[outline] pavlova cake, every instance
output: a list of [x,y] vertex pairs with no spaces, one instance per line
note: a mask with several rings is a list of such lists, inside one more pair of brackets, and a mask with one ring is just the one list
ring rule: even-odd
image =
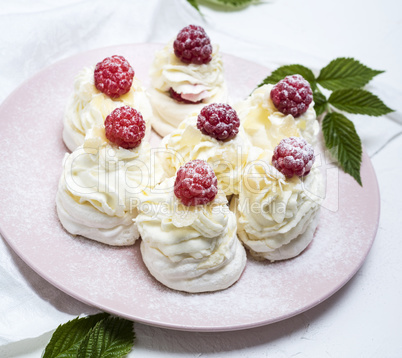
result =
[[229,287],[238,280],[246,265],[246,256],[245,251],[236,234],[236,219],[234,213],[230,211],[225,194],[218,189],[218,181],[212,169],[204,160],[194,160],[187,163],[178,170],[175,176],[165,180],[151,192],[146,192],[139,207],[139,213],[135,220],[141,236],[141,251],[144,263],[150,272],[158,281],[172,289],[189,292],[203,292],[221,290]]
[[256,148],[250,151],[247,165],[242,178],[240,194],[231,200],[231,210],[236,213],[238,226],[238,236],[254,257],[266,259],[273,261],[289,259],[299,255],[311,242],[318,223],[318,215],[323,193],[323,188],[320,170],[313,166],[315,158],[312,146],[300,137],[284,138],[273,151]]
[[217,45],[212,45],[208,36],[201,26],[189,25],[182,29],[174,40],[170,41],[165,47],[156,53],[150,70],[151,84],[149,91],[149,96],[154,112],[154,117],[152,123],[153,128],[159,135],[164,136],[168,134],[176,128],[184,118],[193,113],[198,113],[205,104],[216,102],[227,102],[227,89],[224,79],[222,58]]
[[65,229],[73,235],[80,235],[110,245],[120,246],[133,244],[139,237],[137,227],[133,219],[138,215],[139,196],[155,185],[155,175],[156,171],[150,172],[151,165],[150,144],[144,140],[146,125],[140,112],[128,106],[124,106],[116,109],[105,119],[105,126],[95,126],[88,131],[83,144],[77,148],[70,154],[66,153],[63,162],[63,170],[60,180],[56,198],[57,212],[60,220]]

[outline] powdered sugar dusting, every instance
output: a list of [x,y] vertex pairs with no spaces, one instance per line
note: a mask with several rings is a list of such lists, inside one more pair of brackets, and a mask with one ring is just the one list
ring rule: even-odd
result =
[[[190,294],[173,291],[159,284],[147,271],[141,259],[138,242],[132,247],[111,247],[79,237],[73,237],[64,231],[58,220],[55,208],[55,200],[62,159],[66,150],[61,138],[63,110],[72,88],[74,75],[82,68],[113,54],[123,55],[135,67],[137,77],[147,83],[148,64],[159,46],[143,44],[102,49],[83,54],[59,63],[38,74],[10,96],[0,109],[0,151],[2,158],[3,173],[0,177],[0,228],[6,239],[21,257],[42,276],[67,293],[87,303],[131,319],[163,327],[188,330],[209,331],[241,329],[277,321],[298,313],[322,301],[348,281],[361,265],[370,247],[376,231],[379,211],[377,182],[367,155],[363,159],[362,175],[364,187],[359,187],[351,177],[339,171],[336,184],[327,189],[327,194],[333,201],[322,208],[319,225],[312,243],[299,257],[282,262],[270,263],[249,258],[245,271],[239,281],[227,290],[212,293]],[[232,57],[224,56],[229,87],[244,88],[243,96],[247,95],[269,69]],[[322,161],[324,175],[330,168],[325,166]],[[246,86],[251,77],[256,82]]]

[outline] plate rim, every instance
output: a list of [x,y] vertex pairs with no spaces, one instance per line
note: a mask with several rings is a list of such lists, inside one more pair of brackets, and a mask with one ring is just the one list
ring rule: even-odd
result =
[[[288,319],[308,310],[318,305],[333,295],[338,291],[343,288],[360,269],[363,265],[372,247],[373,243],[378,231],[381,209],[380,191],[377,177],[372,162],[365,149],[363,147],[362,161],[368,168],[370,178],[375,186],[376,190],[376,196],[373,200],[377,203],[376,208],[376,220],[372,237],[368,238],[369,244],[359,263],[354,270],[350,272],[334,290],[328,292],[322,297],[314,302],[300,308],[299,310],[293,311],[275,319],[268,320],[264,319],[250,323],[231,325],[214,326],[186,325],[168,322],[163,323],[145,318],[137,317],[133,317],[111,307],[107,307],[104,305],[101,307],[95,302],[89,298],[80,296],[76,294],[71,290],[64,287],[46,273],[41,271],[20,249],[12,239],[11,240],[1,220],[0,221],[0,233],[7,245],[16,253],[19,258],[37,274],[53,286],[69,296],[88,305],[121,317],[151,326],[168,329],[182,331],[205,332],[224,332],[241,330],[259,327],[271,324]],[[139,43],[130,43],[96,48],[74,54],[65,58],[59,60],[50,65],[43,68],[30,77],[21,82],[0,104],[0,114],[17,93],[21,90],[29,83],[53,68],[72,61],[90,53],[94,53],[119,48],[130,48],[140,46],[155,46],[155,49],[163,44],[151,42],[143,42]],[[221,54],[227,58],[231,57],[246,62],[253,63],[252,61],[226,53]],[[260,64],[256,63],[254,64],[266,68],[269,72],[270,69]],[[0,121],[4,120],[0,116]]]

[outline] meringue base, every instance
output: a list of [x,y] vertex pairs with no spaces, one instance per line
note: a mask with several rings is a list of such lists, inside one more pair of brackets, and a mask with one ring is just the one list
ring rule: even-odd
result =
[[139,237],[138,229],[136,225],[133,221],[134,214],[127,213],[123,217],[111,216],[101,212],[89,204],[81,204],[76,202],[66,191],[62,189],[62,182],[56,196],[56,206],[59,219],[66,231],[73,235],[79,235],[106,244],[113,246],[126,246],[134,244]]
[[271,251],[257,252],[255,251],[248,245],[249,241],[245,232],[240,232],[239,236],[244,243],[244,245],[248,248],[251,255],[258,260],[262,260],[266,259],[272,262],[277,261],[290,259],[295,257],[302,253],[309,245],[312,241],[319,222],[318,217],[320,215],[316,215],[314,219],[310,222],[308,224],[304,232],[299,235],[287,244],[284,245],[276,249]]
[[[166,286],[172,289],[185,292],[192,293],[211,292],[226,289],[238,281],[246,265],[246,251],[237,237],[236,230],[232,230],[226,237],[222,245],[228,246],[228,250],[224,250],[224,257],[221,263],[215,266],[210,266],[204,267],[206,259],[196,259],[192,257],[188,257],[177,262],[173,261],[159,250],[152,247],[147,241],[141,240],[141,252],[144,263],[153,277]],[[232,216],[230,226],[236,225],[234,214]]]

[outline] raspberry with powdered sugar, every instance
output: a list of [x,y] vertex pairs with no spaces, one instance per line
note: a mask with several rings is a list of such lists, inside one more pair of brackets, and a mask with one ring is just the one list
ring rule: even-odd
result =
[[230,105],[221,103],[212,103],[212,104],[205,106],[201,111],[197,119],[197,128],[204,134],[221,141],[226,141],[234,138],[239,131],[240,121],[236,112]]
[[205,161],[197,159],[188,162],[177,171],[174,187],[174,193],[176,196],[184,205],[189,206],[203,205],[212,201],[215,197],[218,191],[217,184],[217,179],[213,170]]
[[141,142],[145,135],[145,131],[146,127],[145,122],[140,112],[129,106],[125,106],[123,107],[117,108],[108,115],[105,120],[105,132],[107,139],[113,143],[118,145],[123,148],[128,149],[132,149],[140,145]]
[[304,79],[301,75],[295,74],[297,75],[287,76],[276,84],[271,91],[270,96],[276,108],[282,113],[286,115],[291,115],[296,118],[306,112],[313,99],[312,91],[309,82]]
[[289,137],[281,140],[279,144],[275,147],[272,159],[272,165],[279,171],[287,177],[290,178],[295,175],[300,177],[305,176],[309,173],[314,163],[315,159],[313,147],[300,137]]
[[191,63],[200,65],[209,63],[212,58],[212,46],[209,38],[204,29],[200,26],[192,25],[188,25],[181,30],[178,34],[173,44],[174,52],[177,57],[183,62],[188,64]]
[[126,59],[122,56],[114,55],[115,56],[107,57],[96,65],[94,73],[94,82],[97,89],[111,98],[117,98],[127,93],[131,88],[134,76],[134,70]]

